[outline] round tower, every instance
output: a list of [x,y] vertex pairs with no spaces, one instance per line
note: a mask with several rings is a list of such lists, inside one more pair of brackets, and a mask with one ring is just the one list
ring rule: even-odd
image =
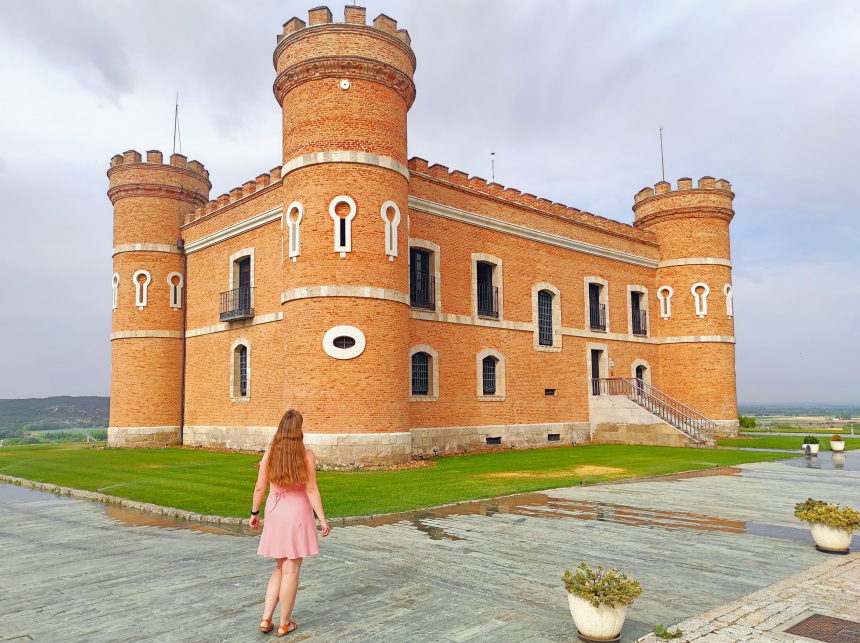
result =
[[159,151],[148,151],[145,163],[135,150],[111,158],[108,195],[114,207],[112,362],[110,420],[108,439],[110,446],[149,447],[180,444],[181,438],[182,404],[182,372],[185,290],[184,264],[179,227],[186,213],[207,203],[211,185],[205,168],[197,161],[187,162],[185,156],[174,154],[166,165]]
[[407,113],[416,96],[412,78],[416,63],[407,32],[383,14],[366,26],[364,7],[346,6],[344,23],[334,23],[328,7],[310,10],[308,24],[296,18],[286,22],[273,56],[277,75],[273,89],[283,112],[284,267],[282,296],[285,337],[285,406],[297,408],[304,414],[306,439],[323,462],[343,463],[398,462],[411,458],[408,412],[409,343]]
[[719,423],[718,435],[737,435],[737,415],[732,288],[729,226],[733,216],[732,202],[734,197],[729,181],[703,177],[694,189],[692,179],[682,177],[675,192],[666,181],[658,182],[654,188],[644,188],[634,197],[635,226],[654,232],[660,245],[658,266],[656,272],[656,293],[660,306],[660,318],[656,326],[662,341],[660,348],[660,380],[662,389],[694,410]]

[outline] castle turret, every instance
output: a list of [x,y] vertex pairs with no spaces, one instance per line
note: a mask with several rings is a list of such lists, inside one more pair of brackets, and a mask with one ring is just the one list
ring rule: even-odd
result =
[[408,224],[407,113],[416,96],[412,77],[416,63],[407,32],[383,14],[366,26],[364,7],[346,6],[344,23],[334,23],[327,7],[310,10],[308,24],[295,17],[286,23],[274,53],[276,97],[283,110],[283,173],[285,254],[282,297],[285,334],[285,404],[304,413],[307,441],[324,461],[401,461],[409,459],[411,446],[408,418]]
[[187,212],[205,204],[211,187],[206,169],[197,161],[187,162],[185,156],[174,154],[165,165],[160,151],[148,151],[146,163],[135,150],[111,158],[109,197],[114,206],[112,374],[109,444],[113,446],[149,447],[180,444],[182,397],[183,312],[185,280],[179,227]]
[[737,416],[732,288],[729,226],[734,213],[732,209],[733,194],[728,181],[702,177],[695,189],[690,178],[679,179],[677,190],[672,191],[669,182],[657,182],[655,189],[645,188],[636,195],[634,204],[635,226],[656,233],[660,248],[656,287],[660,306],[659,335],[664,340],[660,347],[660,386],[667,393],[720,425],[719,434],[737,434]]

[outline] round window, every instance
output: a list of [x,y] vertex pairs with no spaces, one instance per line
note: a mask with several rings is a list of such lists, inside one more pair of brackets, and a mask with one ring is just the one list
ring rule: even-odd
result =
[[339,336],[333,340],[333,343],[336,348],[343,349],[347,349],[351,348],[355,345],[356,341],[353,337],[345,336]]

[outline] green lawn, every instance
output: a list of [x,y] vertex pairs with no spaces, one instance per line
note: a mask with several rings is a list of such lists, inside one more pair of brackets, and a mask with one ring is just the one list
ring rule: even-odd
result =
[[[816,427],[810,426],[808,427],[801,427],[779,428],[770,427],[770,430],[775,433],[791,433],[812,434],[817,435],[822,433],[827,435],[838,434],[850,434],[850,426],[848,429],[837,427]],[[768,427],[759,426],[752,428],[741,428],[740,432],[763,433],[768,433]]]
[[[397,471],[319,472],[319,479],[327,514],[333,517],[396,512],[520,492],[531,492],[563,486],[740,464],[786,457],[781,454],[717,450],[604,445],[477,454],[437,459],[435,466]],[[258,470],[253,466],[260,456],[180,449],[136,450],[93,450],[79,444],[60,444],[0,448],[0,473],[42,482],[47,482],[207,514],[244,517],[250,510],[252,489]]]
[[[799,451],[802,449],[803,435],[798,435],[797,437],[789,436],[769,436],[755,437],[743,439],[726,439],[717,441],[719,446],[725,446],[755,448],[782,449],[795,449]],[[845,450],[860,449],[860,437],[843,436],[846,443]],[[830,450],[829,443],[829,436],[817,436],[819,440],[820,451]]]

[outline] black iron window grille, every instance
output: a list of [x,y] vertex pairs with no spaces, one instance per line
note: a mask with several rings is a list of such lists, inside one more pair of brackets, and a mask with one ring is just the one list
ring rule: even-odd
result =
[[606,331],[606,306],[603,304],[596,304],[592,303],[590,306],[590,329],[593,331]]
[[239,397],[248,397],[248,356],[247,347],[241,344],[238,349],[239,391],[238,389]]
[[430,273],[430,253],[421,249],[411,248],[410,253],[410,299],[412,307],[433,310],[435,309],[435,278]]
[[253,301],[253,292],[254,288],[249,286],[239,286],[241,287],[220,294],[220,321],[230,321],[239,319],[250,318],[254,316]]
[[647,311],[643,310],[634,310],[632,318],[632,327],[634,335],[643,336],[647,336]]
[[429,356],[425,353],[418,352],[412,355],[412,396],[426,396],[429,392]]
[[550,292],[543,290],[538,292],[538,314],[539,336],[539,345],[546,346],[553,346],[553,298]]
[[477,286],[477,308],[479,316],[499,318],[498,295],[498,287],[479,283]]
[[496,361],[492,356],[488,356],[483,359],[482,364],[483,395],[495,395],[496,391]]

